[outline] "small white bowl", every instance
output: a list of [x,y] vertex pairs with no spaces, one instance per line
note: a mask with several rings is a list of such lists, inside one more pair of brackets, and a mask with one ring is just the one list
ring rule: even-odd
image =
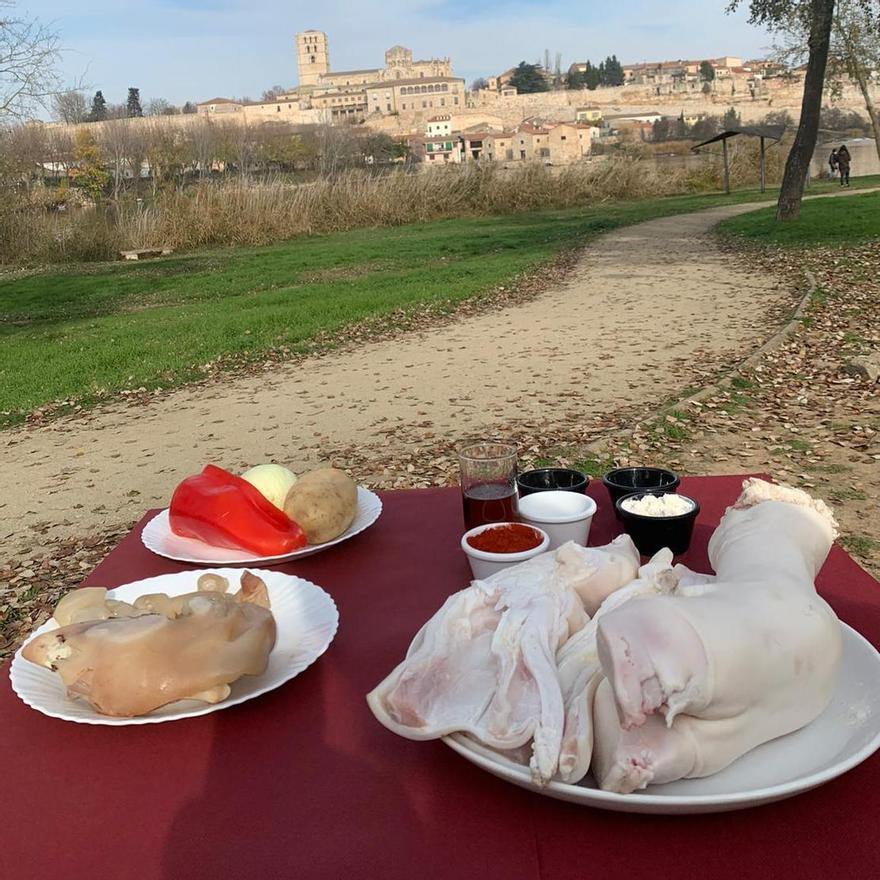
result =
[[529,523],[542,537],[542,543],[529,550],[516,553],[493,553],[479,550],[473,547],[468,543],[467,539],[489,529],[504,525],[517,525],[521,523],[492,523],[473,528],[465,533],[461,539],[461,547],[467,556],[469,561],[474,579],[485,579],[496,572],[508,567],[530,559],[548,550],[550,541],[548,534],[542,529]]
[[550,539],[549,549],[553,550],[570,540],[582,546],[586,546],[593,517],[597,509],[597,504],[590,496],[575,492],[551,490],[533,493],[519,499],[518,508],[522,522],[545,531]]

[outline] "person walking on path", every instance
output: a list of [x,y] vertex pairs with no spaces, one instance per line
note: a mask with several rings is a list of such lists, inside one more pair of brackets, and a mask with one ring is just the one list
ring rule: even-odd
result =
[[840,172],[840,180],[841,186],[845,186],[849,187],[850,183],[849,179],[850,175],[851,156],[846,146],[842,145],[837,151],[837,162]]
[[838,163],[837,150],[833,148],[829,157],[828,161],[830,168],[830,176],[833,180],[837,172],[838,168]]

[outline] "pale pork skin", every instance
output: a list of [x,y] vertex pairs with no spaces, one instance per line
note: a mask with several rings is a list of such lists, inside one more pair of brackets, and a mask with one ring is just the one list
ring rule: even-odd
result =
[[[250,572],[244,572],[241,591],[234,595],[206,590],[172,598],[159,594],[142,597],[130,608],[138,616],[108,618],[99,601],[91,609],[92,619],[66,625],[31,640],[22,651],[24,658],[58,672],[70,697],[83,699],[104,715],[125,717],[142,715],[176,700],[194,699],[216,704],[230,695],[230,684],[242,676],[264,673],[277,634],[264,582]],[[100,599],[98,590],[86,599]],[[90,613],[83,605],[77,613]]]
[[717,578],[677,587],[675,594],[638,599],[602,617],[598,625],[598,650],[606,682],[596,685],[593,774],[604,789],[629,793],[648,784],[712,775],[760,744],[803,727],[820,715],[830,700],[837,677],[842,649],[840,624],[831,608],[815,591],[814,580],[833,543],[835,524],[829,510],[803,493],[751,479],[736,505],[727,512],[709,544],[709,555]]
[[582,548],[571,543],[495,574],[451,596],[416,635],[403,662],[366,698],[374,714],[387,728],[410,739],[430,739],[463,730],[493,748],[508,751],[531,744],[530,770],[536,779],[545,783],[556,773],[565,721],[565,707],[556,668],[556,654],[560,647],[590,620],[583,604],[594,607],[635,575],[639,556],[627,535],[602,548]]

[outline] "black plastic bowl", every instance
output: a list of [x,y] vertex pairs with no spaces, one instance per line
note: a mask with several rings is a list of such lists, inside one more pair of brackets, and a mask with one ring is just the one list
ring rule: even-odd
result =
[[537,492],[544,491],[558,490],[585,493],[589,482],[589,477],[585,474],[574,469],[556,468],[543,468],[523,472],[516,478],[520,497]]
[[670,470],[652,467],[626,467],[612,470],[606,473],[603,478],[603,483],[608,491],[612,505],[616,511],[616,504],[623,496],[636,492],[640,492],[648,494],[658,494],[675,493],[680,485],[680,477]]
[[687,512],[676,516],[662,517],[648,516],[627,511],[621,505],[624,500],[638,499],[648,495],[657,495],[657,492],[636,492],[622,497],[616,502],[615,509],[626,533],[629,534],[641,554],[649,557],[666,546],[676,555],[685,553],[689,548],[696,519],[700,511],[699,503],[686,495],[694,506]]

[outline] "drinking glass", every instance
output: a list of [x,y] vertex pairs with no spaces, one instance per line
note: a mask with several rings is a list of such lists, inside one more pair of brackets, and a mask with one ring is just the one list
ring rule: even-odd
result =
[[469,530],[477,526],[497,522],[517,521],[516,446],[509,442],[497,440],[477,440],[470,442],[458,451],[465,529]]

